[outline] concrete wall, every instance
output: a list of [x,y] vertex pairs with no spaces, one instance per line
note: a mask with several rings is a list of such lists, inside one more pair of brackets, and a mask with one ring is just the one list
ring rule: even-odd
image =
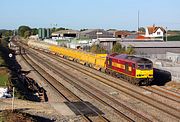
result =
[[180,53],[180,48],[149,48],[143,47],[145,48],[135,48],[134,47],[136,54],[140,55],[138,54],[166,54],[166,52]]

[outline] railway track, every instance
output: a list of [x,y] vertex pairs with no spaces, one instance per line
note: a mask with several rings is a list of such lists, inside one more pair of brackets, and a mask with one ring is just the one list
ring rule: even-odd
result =
[[171,93],[177,95],[175,96],[180,96],[180,90],[178,91],[171,89],[169,89],[165,86],[160,86],[162,87],[158,87],[163,90],[168,91]]
[[141,87],[144,89],[151,92],[159,95],[166,98],[176,102],[179,102],[180,104],[180,94],[179,96],[176,92],[176,94],[172,92],[165,90],[160,87],[156,86],[149,86],[147,87]]
[[[26,55],[21,55],[22,57],[25,61],[26,62],[43,78],[49,85],[49,86],[57,92],[58,92],[60,96],[58,97],[63,97],[70,105],[75,108],[80,116],[81,114],[81,116],[85,121],[90,122],[95,121],[104,122],[108,122],[110,121],[101,115],[88,105],[87,106],[86,102],[81,99],[76,95],[68,89],[62,84],[59,82],[49,74],[43,69],[40,67],[34,62]],[[94,117],[92,121],[91,117],[89,117],[80,111],[76,106],[71,103],[75,102],[76,102],[80,101],[83,104],[88,108],[92,110],[93,112],[97,114],[98,118],[94,119]]]
[[[95,99],[106,106],[110,107],[115,112],[120,116],[127,120],[128,121],[135,121],[129,117],[111,105],[107,102],[101,99],[102,96],[107,98],[108,99],[110,100],[117,105],[120,106],[125,109],[131,113],[135,116],[139,118],[144,121],[151,121],[151,120],[147,118],[130,108],[128,108],[128,107],[113,99],[107,95],[103,93],[95,88],[91,86],[90,86],[84,82],[83,83],[85,86],[90,88],[94,91],[100,95],[101,95],[101,97],[99,97],[93,93],[87,90],[80,85],[78,83],[74,82],[75,78],[78,82],[80,80],[76,78],[78,77],[71,76],[74,80],[73,80],[69,78],[68,78],[70,74],[64,70],[58,67],[59,68],[55,67],[54,68],[51,64],[50,66],[50,62],[45,63],[45,62],[42,64],[47,67],[49,67],[47,68],[53,70],[53,72],[59,75],[62,75],[60,76],[64,78],[62,79],[67,79],[69,80],[65,80],[74,86],[82,92],[87,95],[93,98],[94,99]],[[38,58],[32,55],[31,55],[33,58],[37,58],[35,59],[39,61],[37,62],[42,62],[42,60],[44,61],[44,59],[41,59],[43,57],[40,57]],[[63,70],[63,72],[59,72],[61,71]]]
[[[79,71],[96,79],[103,83],[112,87],[123,92],[124,92],[129,95],[146,103],[164,112],[165,113],[166,113],[178,119],[180,119],[180,110],[179,110],[174,107],[168,105],[159,101],[148,96],[138,92],[132,89],[127,86],[125,86],[109,79],[107,79],[101,76],[99,76],[96,74],[85,69],[81,69],[80,67],[77,67],[73,65],[70,65],[69,62],[67,64],[64,60],[63,62],[62,59],[58,57],[59,58],[49,55],[47,56],[49,56],[55,60],[56,60],[64,64],[69,66],[70,67]],[[175,100],[174,98],[170,100]]]

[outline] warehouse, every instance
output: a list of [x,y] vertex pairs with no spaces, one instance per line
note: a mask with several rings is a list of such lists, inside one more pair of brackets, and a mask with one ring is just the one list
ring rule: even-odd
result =
[[79,36],[79,31],[77,30],[62,30],[55,32],[51,34],[52,37],[56,37],[67,38],[74,38]]
[[180,53],[180,41],[169,41],[167,42],[119,42],[123,45],[121,46],[125,46],[126,48],[131,45],[135,50],[136,54],[140,55],[144,54],[142,55],[157,54],[166,54],[166,52]]
[[108,32],[112,33],[114,38],[125,38],[129,36],[129,35],[133,35],[131,33],[127,31],[115,30],[109,30]]
[[105,38],[113,38],[113,34],[109,32],[104,30],[105,29],[87,29],[89,30],[81,31],[80,34],[80,38],[85,39],[90,39]]
[[97,42],[101,45],[100,46],[104,47],[105,50],[106,48],[107,52],[111,52],[109,51],[112,50],[113,47],[116,43],[121,41],[121,39],[119,38],[97,38],[99,39],[95,39],[92,41]]

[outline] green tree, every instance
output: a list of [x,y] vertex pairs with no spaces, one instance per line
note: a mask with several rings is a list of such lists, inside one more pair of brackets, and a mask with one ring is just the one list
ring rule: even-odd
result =
[[127,48],[126,53],[128,54],[132,54],[130,55],[135,54],[135,51],[132,45],[129,45]]
[[61,27],[60,28],[56,28],[56,31],[64,30],[68,30],[68,29]]
[[54,28],[51,28],[51,33],[58,31],[65,30],[70,30],[66,28],[61,27],[59,28],[52,27]]
[[9,37],[13,35],[13,31],[9,30],[7,30],[7,32],[6,30],[4,34],[2,34],[6,37]]
[[141,27],[137,30],[140,32],[145,32],[145,28],[143,27]]
[[27,31],[31,31],[31,28],[27,26],[20,26],[18,29],[18,35],[22,37],[24,37],[25,32]]
[[54,26],[51,30],[51,34],[52,33],[56,31],[56,28]]
[[89,29],[87,29],[80,29],[80,31],[85,31]]
[[112,53],[124,53],[125,52],[125,48],[123,47],[122,46],[120,43],[116,43],[113,47],[112,49]]
[[38,33],[38,29],[36,28],[32,28],[31,31],[31,35],[37,35]]
[[31,32],[32,31],[28,30],[24,32],[24,38],[28,38],[31,34]]
[[102,54],[106,53],[106,50],[102,47],[99,45],[95,45],[95,44],[91,46],[90,51],[90,52],[98,54]]
[[3,37],[9,37],[13,35],[13,31],[11,30],[0,30],[0,36]]

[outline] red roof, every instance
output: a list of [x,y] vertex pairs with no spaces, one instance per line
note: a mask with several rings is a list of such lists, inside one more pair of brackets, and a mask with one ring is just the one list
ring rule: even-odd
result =
[[155,33],[159,28],[164,32],[165,32],[165,29],[161,27],[150,26],[152,27],[147,27],[148,29],[149,34]]

